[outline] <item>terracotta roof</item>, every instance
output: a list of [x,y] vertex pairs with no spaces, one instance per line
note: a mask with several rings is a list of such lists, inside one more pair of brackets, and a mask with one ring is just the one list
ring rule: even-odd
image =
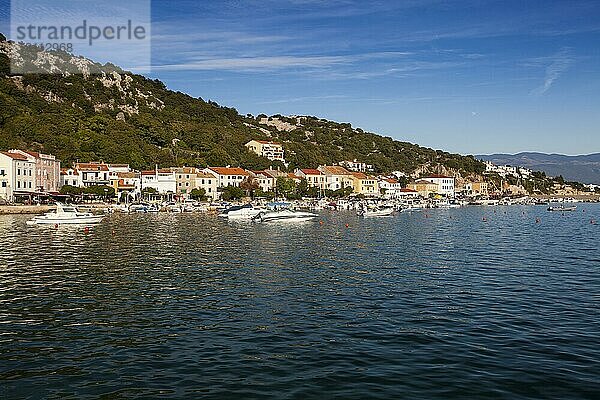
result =
[[324,173],[334,175],[351,175],[351,174],[348,170],[343,167],[339,166],[324,166],[320,168],[322,168]]
[[417,184],[426,184],[435,185],[435,183],[425,180],[421,179],[423,180],[419,180],[413,183]]
[[134,172],[117,172],[117,176],[120,178],[135,178],[137,174]]
[[316,169],[301,169],[302,172],[306,175],[322,175],[321,171],[320,171]]
[[417,191],[409,188],[403,188],[399,190],[401,191],[399,192],[404,192],[417,193]]
[[199,178],[202,178],[215,179],[216,177],[210,173],[200,172],[195,175]]
[[209,167],[210,170],[215,172],[220,175],[241,175],[246,176],[250,174],[244,170],[243,168],[218,167]]
[[355,178],[360,179],[367,179],[367,175],[363,173],[359,172],[353,172],[351,173]]
[[387,181],[389,183],[393,184],[397,184],[398,182],[398,180],[389,178],[385,179],[385,181]]
[[11,158],[16,160],[27,161],[28,159],[27,157],[21,154],[2,151],[1,153]]
[[67,171],[72,170],[72,175],[74,176],[78,176],[79,174],[79,173],[76,169],[66,168],[61,168],[60,174],[63,175],[68,175]]
[[81,171],[108,171],[108,165],[99,163],[75,163],[75,168]]

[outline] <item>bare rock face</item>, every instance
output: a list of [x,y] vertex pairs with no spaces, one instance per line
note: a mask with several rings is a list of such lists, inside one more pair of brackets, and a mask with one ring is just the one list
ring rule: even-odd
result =
[[118,121],[122,121],[124,122],[126,120],[125,115],[123,112],[119,112],[116,117],[117,122]]

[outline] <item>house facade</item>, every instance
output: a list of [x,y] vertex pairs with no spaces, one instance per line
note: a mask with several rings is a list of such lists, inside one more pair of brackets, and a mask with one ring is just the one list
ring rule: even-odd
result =
[[30,155],[29,157],[18,153],[4,152],[0,152],[0,197],[6,201],[10,202],[15,201],[15,197],[20,194],[22,195],[33,194],[35,191],[35,172],[36,164],[34,159]]
[[176,174],[175,169],[169,168],[165,168],[161,169],[155,168],[155,170],[141,171],[141,181],[142,191],[146,188],[153,188],[158,193],[163,195],[176,193],[177,187]]
[[341,189],[348,187],[354,187],[354,183],[353,178],[351,173],[343,167],[339,166],[319,166],[318,170],[325,175],[326,189],[335,191]]
[[438,194],[439,188],[438,184],[432,182],[427,180],[419,180],[415,182],[408,185],[408,189],[412,189],[412,190],[417,192],[422,197],[426,198],[430,197],[430,195],[434,194]]
[[361,172],[352,172],[351,176],[353,184],[354,193],[369,196],[378,196],[379,194],[378,183],[375,177],[367,175]]
[[96,186],[105,185],[110,185],[110,174],[109,167],[107,164],[100,162],[92,162],[88,163],[76,163],[74,167],[79,173],[81,176],[81,181],[84,187]]
[[438,192],[436,193],[449,197],[455,197],[455,178],[450,176],[440,175],[432,175],[424,178],[426,180],[438,185]]
[[216,176],[210,173],[204,172],[197,172],[195,176],[195,180],[194,187],[205,190],[205,194],[209,199],[214,200],[218,199],[219,194],[218,191],[218,180]]
[[326,175],[317,169],[295,169],[295,175],[302,179],[306,179],[308,187],[315,187],[319,189],[319,190],[323,190],[327,189]]
[[35,162],[35,191],[40,192],[58,192],[60,188],[60,161],[53,155],[21,150],[9,150],[10,153],[20,154]]
[[223,188],[229,186],[234,186],[239,187],[244,180],[250,176],[250,173],[241,168],[223,167],[208,167],[201,172],[210,173],[217,177],[217,188]]
[[62,168],[60,172],[60,179],[59,186],[61,187],[66,186],[83,187],[83,183],[79,171],[74,168]]
[[255,153],[260,156],[264,157],[272,161],[280,161],[285,163],[284,152],[283,146],[279,143],[271,141],[256,140],[252,140],[245,145],[249,150]]

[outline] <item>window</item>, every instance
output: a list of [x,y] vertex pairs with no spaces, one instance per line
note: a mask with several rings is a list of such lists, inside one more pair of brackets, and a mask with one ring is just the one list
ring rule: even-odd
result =
[[17,169],[17,175],[19,175],[20,177],[21,173],[21,169],[19,169],[21,168]]
[[5,170],[1,169],[3,170],[0,170],[0,176],[5,176]]
[[32,182],[31,183],[30,181],[28,186],[30,190],[32,187]]
[[2,187],[6,188],[7,186],[7,182],[5,181],[2,182]]
[[17,188],[20,188],[21,186],[21,182],[19,181],[17,181]]

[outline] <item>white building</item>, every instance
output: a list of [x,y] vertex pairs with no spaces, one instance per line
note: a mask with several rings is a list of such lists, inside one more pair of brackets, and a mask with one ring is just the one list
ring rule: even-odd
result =
[[153,188],[160,194],[175,194],[177,190],[177,182],[175,169],[168,168],[164,169],[160,169],[156,168],[155,170],[141,171],[141,179],[142,191],[146,188]]
[[276,182],[276,178],[263,171],[252,171],[253,178],[259,186],[262,192],[272,192],[275,188]]
[[66,186],[83,187],[83,183],[81,175],[77,169],[73,168],[62,168],[60,174],[60,184],[59,182],[60,187]]
[[245,145],[249,150],[255,153],[272,161],[280,161],[285,163],[283,146],[279,143],[271,141],[256,140],[252,140]]
[[379,190],[383,193],[384,197],[393,199],[395,198],[399,198],[401,194],[401,190],[402,188],[401,183],[397,180],[393,178],[380,178],[378,182]]
[[0,152],[0,197],[6,201],[13,202],[17,195],[22,195],[33,194],[35,191],[35,173],[36,163],[31,158],[18,153]]
[[239,187],[241,182],[250,177],[250,173],[241,168],[221,167],[207,167],[202,172],[214,174],[217,178],[217,187],[221,188],[229,186],[234,186]]
[[438,189],[437,193],[449,197],[455,197],[455,178],[453,177],[442,175],[432,175],[424,178],[423,179],[438,185]]
[[110,172],[109,167],[107,164],[100,162],[91,162],[89,163],[76,163],[74,167],[77,170],[81,176],[81,180],[84,187],[107,185],[110,185]]
[[343,161],[337,164],[351,171],[358,172],[364,172],[362,173],[373,171],[373,166],[362,162],[360,162],[356,159],[355,159],[351,161]]

